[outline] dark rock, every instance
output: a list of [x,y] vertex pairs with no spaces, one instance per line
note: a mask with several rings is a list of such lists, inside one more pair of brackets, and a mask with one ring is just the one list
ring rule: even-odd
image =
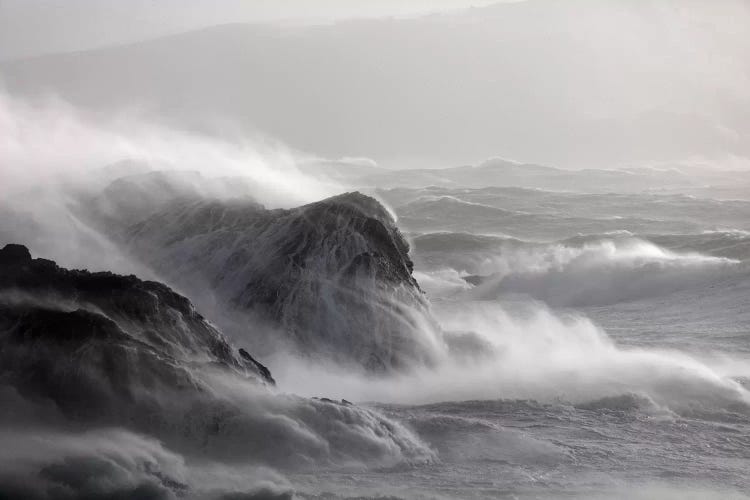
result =
[[[383,372],[431,362],[434,356],[432,336],[437,328],[429,312],[426,300],[412,274],[413,264],[409,256],[409,246],[388,211],[375,199],[354,191],[290,210],[267,210],[253,202],[235,201],[176,200],[157,213],[124,230],[129,249],[160,275],[189,293],[205,310],[218,309],[214,317],[225,318],[235,313],[250,314],[274,327],[268,330],[285,333],[284,343],[291,343],[303,355],[329,357],[338,362],[356,364],[370,371]],[[273,338],[260,341],[256,338],[246,341],[269,345],[278,340]],[[242,336],[243,332],[234,330],[233,336]]]
[[[104,272],[98,273],[60,268],[51,261],[31,258],[27,249],[20,245],[7,245],[0,253],[0,378],[26,397],[51,399],[66,414],[78,417],[114,418],[135,413],[134,418],[145,418],[154,403],[153,394],[161,391],[176,392],[200,390],[200,382],[192,376],[192,368],[198,366],[222,370],[270,384],[274,383],[269,370],[247,354],[237,356],[222,334],[198,315],[189,301],[162,284]],[[28,255],[23,265],[9,265],[8,262],[20,262]]]
[[271,374],[270,370],[255,359],[244,349],[240,347],[239,353],[243,360],[250,362],[254,367],[266,380],[272,384],[276,384]]
[[0,266],[6,267],[26,264],[32,260],[30,252],[25,246],[17,244],[6,244],[0,251]]

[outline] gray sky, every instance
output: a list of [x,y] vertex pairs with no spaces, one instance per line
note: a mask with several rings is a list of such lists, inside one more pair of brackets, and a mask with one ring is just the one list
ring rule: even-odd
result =
[[207,26],[235,22],[278,22],[317,23],[356,17],[408,16],[496,3],[496,0],[221,0],[0,0],[0,59],[17,58],[45,53],[87,49],[105,45],[124,43]]
[[[379,2],[288,0],[213,3],[181,0],[102,2],[72,0],[43,5],[39,2],[0,0],[3,4],[0,46],[7,51],[44,51],[143,38],[202,26],[209,28],[123,47],[0,63],[0,84],[12,97],[31,98],[52,94],[81,109],[114,114],[139,110],[177,127],[224,135],[234,130],[239,137],[257,133],[275,138],[294,149],[326,157],[369,157],[386,166],[443,166],[476,163],[493,156],[573,168],[657,163],[686,160],[723,164],[749,163],[750,154],[750,3],[745,0],[536,0],[479,7],[479,0]],[[453,10],[433,16],[406,15],[475,3],[478,8]],[[243,23],[291,20],[304,23],[273,27]],[[341,18],[374,16],[379,18],[345,22]],[[314,27],[321,19],[341,21]],[[381,19],[384,14],[400,15],[398,19]]]

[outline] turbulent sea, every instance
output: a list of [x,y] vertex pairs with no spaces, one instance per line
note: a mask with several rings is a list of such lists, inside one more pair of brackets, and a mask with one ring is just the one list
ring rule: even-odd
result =
[[245,170],[245,152],[225,146],[234,171],[186,172],[183,167],[213,162],[214,143],[178,142],[183,155],[165,165],[111,162],[66,185],[32,186],[0,206],[0,353],[7,364],[0,363],[0,492],[2,498],[389,499],[705,499],[750,498],[750,176],[747,171],[668,169],[566,171],[499,160],[445,170],[390,170],[342,162],[290,167],[281,174],[260,160],[256,169]]
[[574,0],[330,1],[313,10],[311,1],[0,1],[0,500],[750,500],[750,0]]
[[[418,498],[745,498],[750,488],[750,292],[750,202],[678,194],[575,194],[516,188],[455,189],[435,187],[384,189],[377,193],[398,215],[398,224],[410,239],[417,278],[443,328],[466,341],[467,357],[478,341],[485,344],[482,355],[467,365],[454,361],[388,382],[331,378],[331,396],[364,401],[414,430],[435,453],[433,460],[375,470],[323,470],[289,477],[302,496],[313,498],[363,497]],[[314,395],[298,372],[279,373],[281,381]]]

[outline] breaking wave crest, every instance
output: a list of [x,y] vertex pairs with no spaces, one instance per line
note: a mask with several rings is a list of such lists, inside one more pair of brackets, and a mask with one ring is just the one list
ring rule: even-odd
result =
[[724,367],[674,350],[645,348],[629,348],[618,346],[601,328],[583,316],[557,313],[538,303],[458,302],[445,301],[435,311],[445,331],[446,350],[450,354],[435,368],[417,368],[410,373],[376,380],[347,376],[333,368],[306,364],[297,360],[276,360],[277,376],[283,385],[303,394],[312,394],[322,385],[337,388],[333,396],[405,404],[415,404],[448,401],[514,399],[581,404],[637,405],[662,414],[698,414],[716,417],[734,412],[750,415],[750,393],[734,378],[745,374],[727,371]]
[[[475,299],[491,299],[510,294],[523,294],[555,306],[579,307],[604,305],[662,295],[686,288],[705,285],[748,270],[740,260],[688,251],[674,251],[628,233],[621,233],[602,237],[582,237],[551,243],[531,243],[518,240],[483,237],[484,241],[474,241],[476,245],[483,244],[485,248],[462,257],[453,257],[447,260],[435,259],[435,263],[464,276],[468,275],[467,281],[477,286],[469,293]],[[440,295],[440,287],[432,288]],[[490,249],[488,243],[495,243]]]

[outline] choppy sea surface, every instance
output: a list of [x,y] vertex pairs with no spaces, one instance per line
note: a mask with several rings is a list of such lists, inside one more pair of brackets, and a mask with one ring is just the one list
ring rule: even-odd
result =
[[432,460],[376,470],[352,468],[299,473],[289,478],[302,498],[749,498],[750,484],[750,202],[675,194],[574,194],[515,188],[456,189],[436,188],[380,190],[377,194],[397,213],[399,225],[411,241],[415,273],[444,329],[454,334],[455,346],[487,353],[482,361],[449,364],[394,382],[339,383],[332,395],[363,401],[412,428],[436,454]]

